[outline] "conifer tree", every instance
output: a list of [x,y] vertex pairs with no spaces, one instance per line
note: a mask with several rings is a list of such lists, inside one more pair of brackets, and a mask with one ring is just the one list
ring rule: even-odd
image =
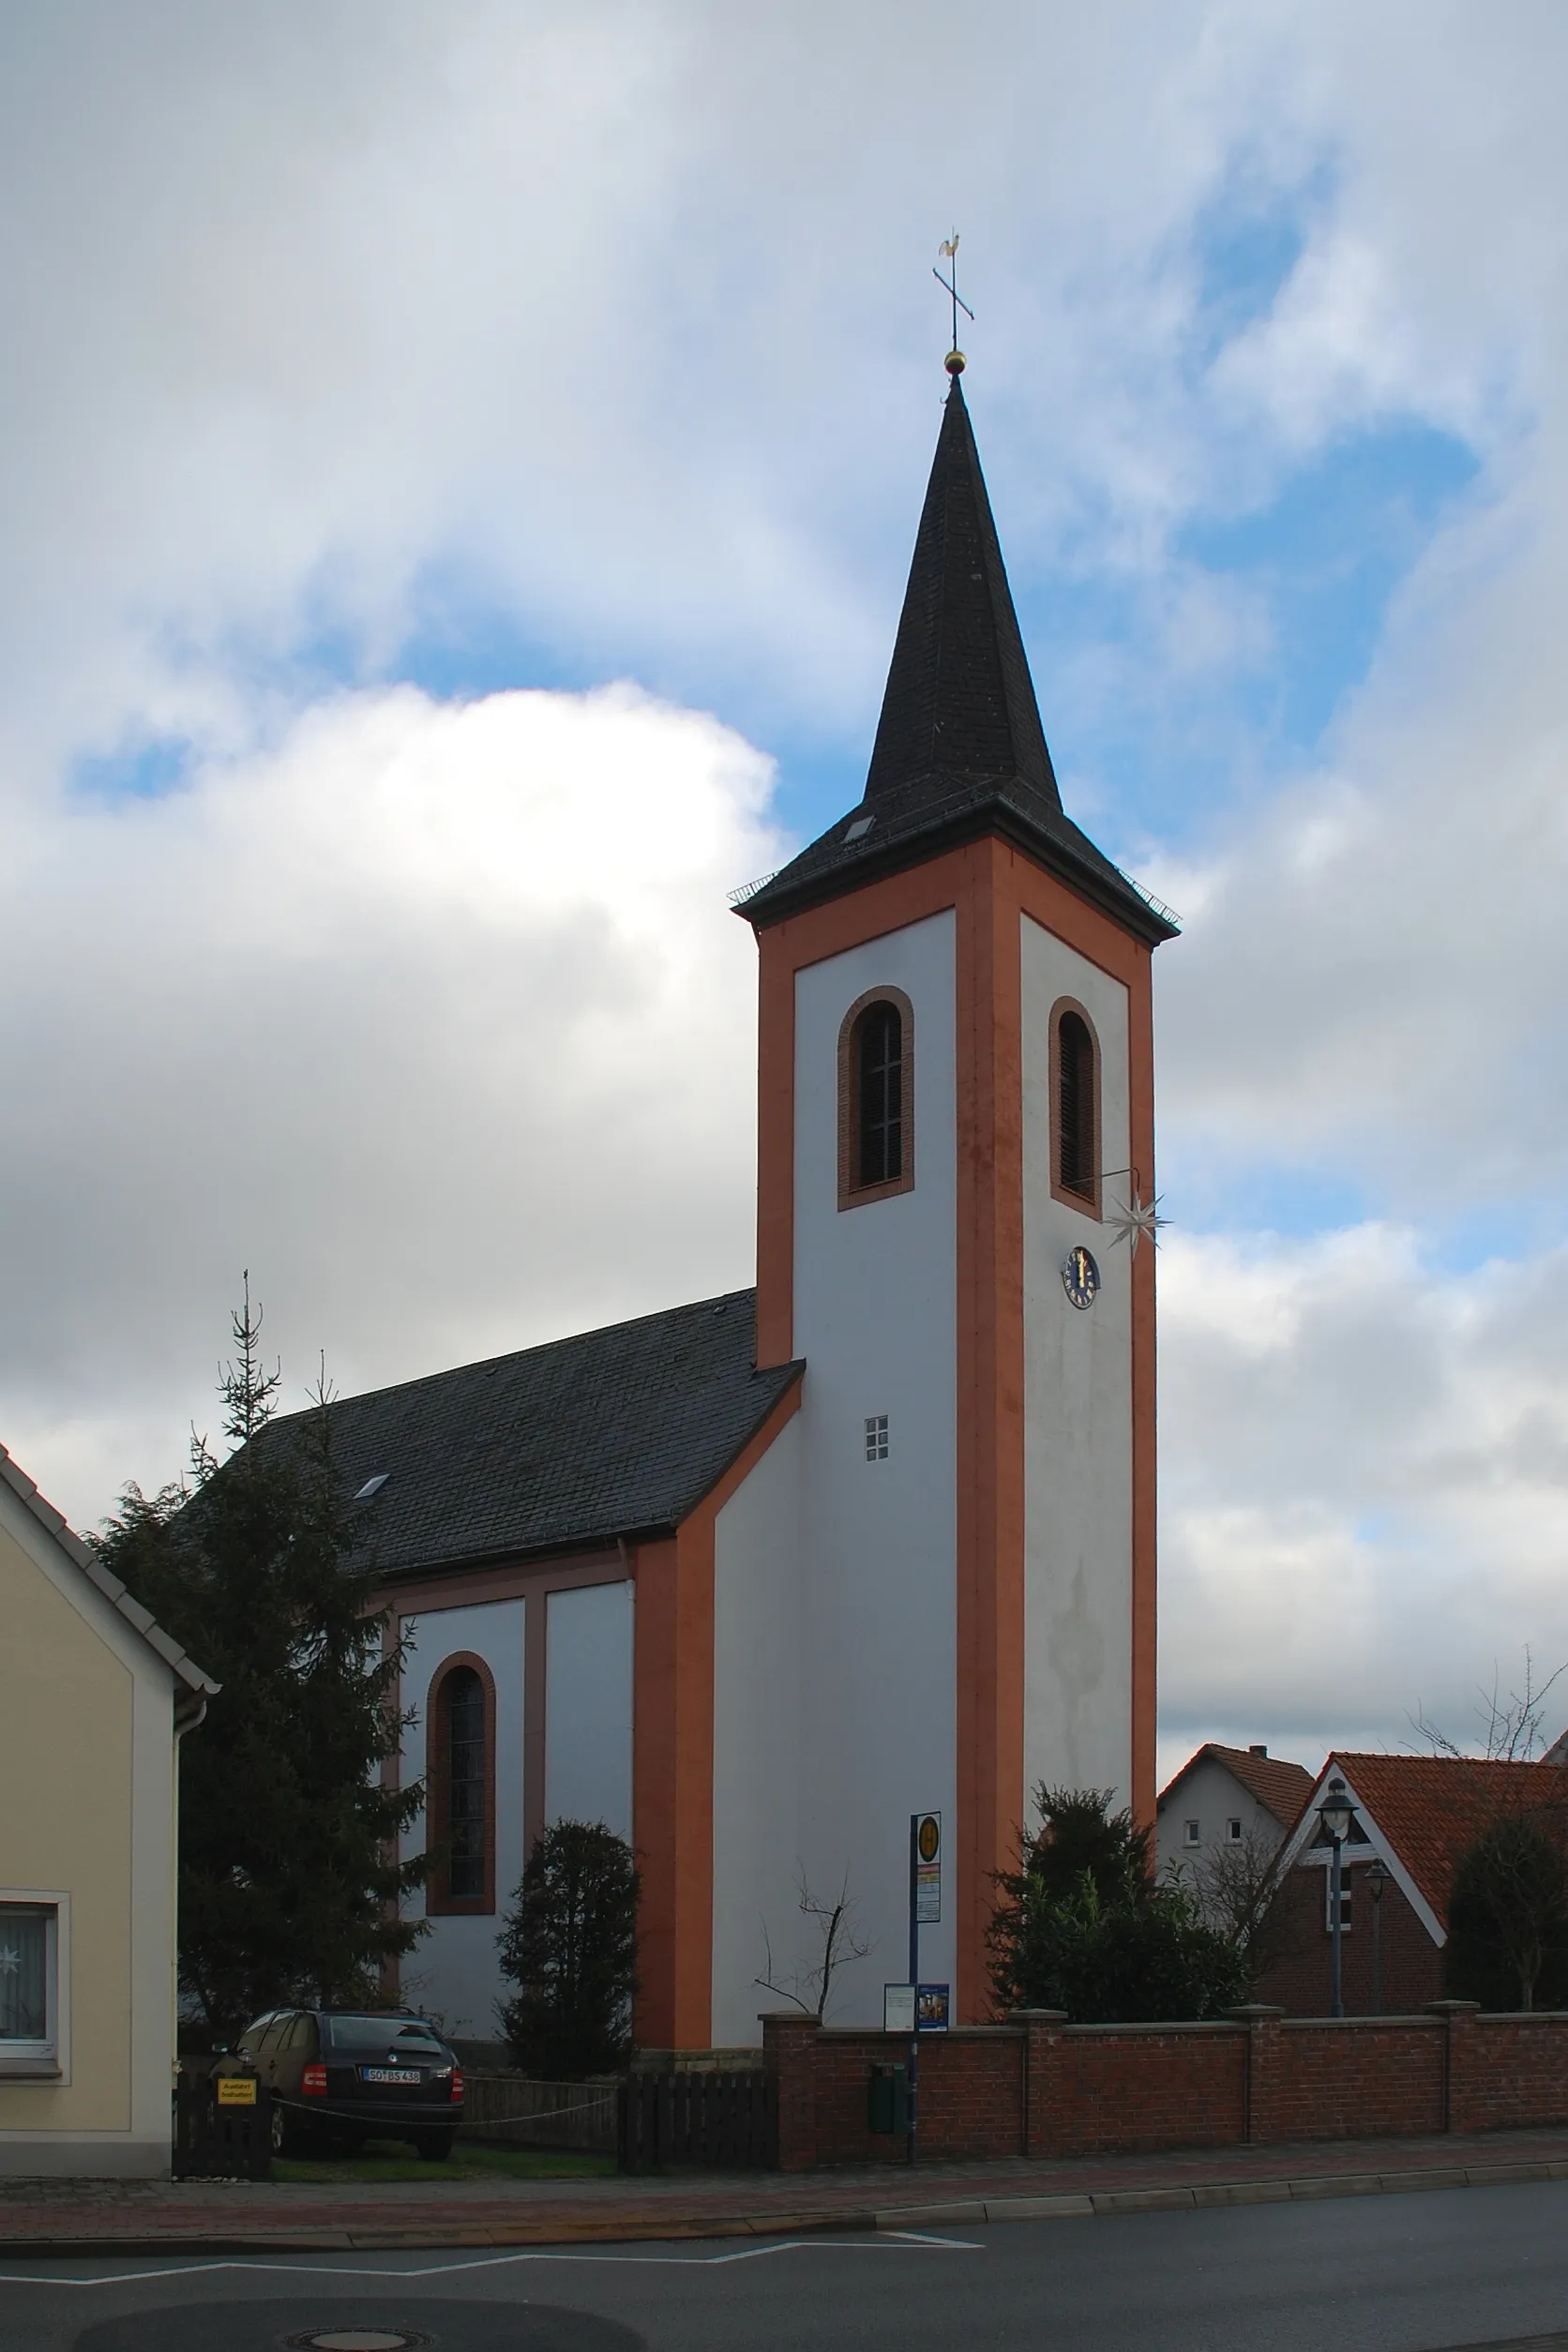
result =
[[400,1651],[385,1639],[389,1613],[374,1609],[375,1570],[365,1555],[363,1514],[345,1499],[335,1469],[324,1380],[310,1414],[290,1426],[271,1429],[280,1375],[260,1361],[261,1308],[252,1308],[247,1278],[244,1305],[232,1318],[235,1358],[219,1376],[227,1459],[193,1435],[190,1479],[149,1498],[132,1484],[97,1544],[101,1559],[221,1685],[199,1731],[182,1743],[179,1853],[179,1983],[215,2040],[229,2040],[264,2009],[300,2002],[354,2003],[376,1999],[380,1964],[411,1949],[422,1926],[398,1918],[398,1898],[423,1881],[425,1861],[397,1862],[397,1839],[422,1804],[421,1786],[382,1787],[379,1768],[400,1745],[396,1696]]
[[616,2070],[629,2055],[631,2003],[636,1985],[637,1912],[640,1880],[630,1845],[602,1823],[560,1820],[546,1830],[534,1848],[498,1942],[503,1972],[519,1989],[502,2011],[502,2023],[518,2062],[526,2072],[544,2078],[571,2079]]

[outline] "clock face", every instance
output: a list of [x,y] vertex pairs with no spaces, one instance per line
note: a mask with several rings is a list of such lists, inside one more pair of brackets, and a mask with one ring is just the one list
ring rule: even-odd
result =
[[1086,1310],[1092,1306],[1101,1285],[1101,1274],[1095,1260],[1087,1248],[1078,1245],[1068,1252],[1062,1268],[1062,1280],[1068,1299],[1077,1309]]

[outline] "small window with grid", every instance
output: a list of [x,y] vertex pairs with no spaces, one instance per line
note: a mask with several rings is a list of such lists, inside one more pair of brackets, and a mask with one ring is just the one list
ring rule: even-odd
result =
[[1197,1847],[1200,1842],[1200,1825],[1198,1819],[1185,1819],[1183,1825],[1183,1841],[1184,1846],[1190,1847]]
[[889,1456],[889,1424],[887,1414],[867,1416],[864,1424],[865,1457],[867,1462],[885,1461]]
[[1244,1832],[1243,1821],[1235,1817],[1227,1821],[1227,1838],[1229,1843],[1234,1844],[1243,1842]]
[[[1340,1893],[1340,1927],[1342,1933],[1349,1931],[1352,1924],[1352,1888],[1347,1877],[1342,1882]],[[1332,1871],[1324,1870],[1325,1892],[1325,1932],[1332,1934],[1334,1922],[1333,1911],[1333,1887]]]

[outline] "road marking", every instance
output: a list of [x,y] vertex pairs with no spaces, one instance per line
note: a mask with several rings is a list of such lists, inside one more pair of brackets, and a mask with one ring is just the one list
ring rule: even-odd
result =
[[[535,2262],[693,2267],[721,2267],[796,2251],[863,2252],[984,2251],[979,2243],[919,2233],[887,2231],[875,2238],[782,2239],[724,2253],[704,2254],[585,2253],[543,2249],[487,2255],[413,2268],[347,2264],[300,2264],[260,2256],[185,2263],[95,2277],[0,2272],[0,2284],[86,2288],[206,2274],[229,2270],[333,2277],[416,2279]],[[147,2256],[149,2267],[159,2258]]]

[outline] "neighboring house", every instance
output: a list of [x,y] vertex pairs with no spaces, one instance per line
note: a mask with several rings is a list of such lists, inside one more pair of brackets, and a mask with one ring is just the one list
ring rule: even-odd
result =
[[1299,1763],[1270,1757],[1264,1743],[1239,1749],[1210,1741],[1199,1748],[1173,1777],[1157,1801],[1157,1854],[1160,1876],[1168,1878],[1181,1865],[1195,1866],[1218,1850],[1247,1846],[1259,1856],[1274,1850],[1294,1823],[1313,1786],[1312,1775]]
[[[1108,1787],[1153,1820],[1155,1290],[1148,1203],[1154,1190],[1152,950],[1175,928],[1064,814],[1045,738],[955,358],[863,799],[780,871],[736,897],[759,950],[759,1082],[731,1102],[736,1133],[758,1121],[757,1287],[329,1406],[336,1447],[409,1646],[401,1699],[414,1715],[401,1770],[426,1778],[436,1869],[421,1905],[431,1927],[403,1969],[403,1988],[466,2038],[494,2032],[497,1925],[538,1829],[561,1816],[600,1817],[634,1839],[643,1880],[637,2033],[645,2047],[755,2044],[769,1951],[777,1983],[821,1957],[799,1882],[830,1902],[846,1889],[875,1956],[843,1972],[835,2018],[872,2025],[907,1951],[909,1820],[915,1810],[942,1816],[941,1914],[922,1930],[921,1975],[951,1985],[956,2023],[989,2016],[988,1921],[1035,1782]],[[641,1214],[638,1166],[620,1162],[612,1117],[602,1148],[622,1170],[626,1218]]]
[[174,2052],[177,1743],[217,1687],[98,1561],[0,1446],[0,2176],[166,2176],[170,2170],[172,2071]]
[[[1331,1978],[1330,1844],[1317,1812],[1332,1778],[1342,1779],[1356,1811],[1342,1848],[1341,1948],[1344,2007],[1348,2014],[1407,2013],[1442,1996],[1448,1902],[1456,1863],[1480,1832],[1501,1813],[1530,1810],[1545,1802],[1568,1808],[1568,1774],[1560,1764],[1345,1753],[1328,1757],[1281,1856],[1289,1914],[1288,1954],[1261,1978],[1255,1998],[1305,2016],[1329,2013]],[[1370,1872],[1377,1862],[1389,1875],[1375,1898]]]

